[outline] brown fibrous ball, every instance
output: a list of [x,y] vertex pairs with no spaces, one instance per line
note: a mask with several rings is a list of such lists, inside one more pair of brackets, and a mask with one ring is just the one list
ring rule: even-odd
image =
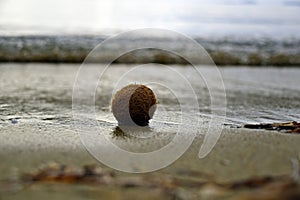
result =
[[154,93],[151,89],[144,85],[136,84],[132,84],[123,88],[116,93],[112,101],[112,111],[114,116],[117,120],[120,125],[133,125],[146,126],[149,124],[149,120],[153,117],[156,107],[157,102],[156,97]]

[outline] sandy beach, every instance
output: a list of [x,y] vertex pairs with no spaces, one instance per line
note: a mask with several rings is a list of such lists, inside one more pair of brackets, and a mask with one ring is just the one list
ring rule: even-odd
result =
[[[19,179],[23,174],[35,171],[41,167],[53,163],[63,164],[69,166],[75,166],[79,167],[89,164],[95,164],[100,167],[115,173],[116,181],[132,181],[139,180],[143,178],[152,180],[161,179],[179,178],[183,183],[190,180],[205,181],[216,181],[219,183],[228,183],[253,177],[268,176],[278,176],[285,175],[292,176],[294,172],[291,159],[299,159],[300,153],[299,143],[300,139],[297,135],[288,135],[275,132],[225,128],[223,131],[222,136],[213,150],[206,158],[200,160],[197,155],[201,144],[203,142],[201,137],[197,138],[193,144],[183,156],[173,164],[162,170],[150,173],[137,175],[120,172],[108,168],[93,158],[86,150],[82,144],[77,134],[68,127],[30,124],[23,125],[11,125],[1,128],[1,152],[0,156],[2,161],[1,168],[1,199],[22,199],[26,198],[35,199],[51,199],[55,198],[62,199],[66,198],[83,199],[88,196],[94,199],[101,199],[104,197],[108,197],[116,199],[130,199],[143,194],[145,192],[150,192],[148,199],[158,198],[159,199],[172,199],[172,195],[167,194],[159,191],[153,192],[152,188],[134,187],[127,189],[127,187],[86,184],[75,183],[73,184],[38,182],[28,186],[22,184]],[[222,193],[222,189],[215,188],[207,195],[205,195],[206,189],[202,190],[188,187],[182,188],[183,194],[176,194],[177,197],[182,197],[182,199],[195,199],[205,196],[209,199],[232,199],[240,194],[239,190],[233,193]],[[17,184],[7,184],[6,180],[15,180]],[[244,194],[252,190],[243,189]],[[194,198],[187,198],[190,196]]]
[[[153,180],[158,178],[167,179],[180,177],[181,181],[189,180],[214,181],[222,183],[246,179],[250,177],[292,175],[295,170],[291,161],[300,159],[299,135],[274,131],[252,130],[241,128],[237,128],[246,123],[278,122],[297,120],[299,116],[299,88],[297,84],[300,70],[296,68],[283,69],[279,68],[257,68],[243,67],[239,68],[231,67],[220,69],[223,76],[227,92],[227,119],[221,137],[209,155],[203,159],[198,159],[198,153],[203,140],[209,117],[209,111],[205,107],[209,102],[204,91],[199,90],[199,94],[203,95],[200,116],[204,120],[197,131],[197,137],[187,151],[176,162],[161,170],[140,175],[130,174],[111,169],[94,159],[87,151],[80,140],[80,135],[75,131],[72,115],[72,88],[79,65],[75,64],[1,64],[0,71],[1,80],[0,119],[0,161],[1,199],[40,199],[67,198],[82,199],[87,196],[99,200],[103,196],[118,199],[130,199],[138,194],[151,190],[151,188],[135,187],[128,189],[119,186],[105,185],[95,185],[48,183],[36,183],[25,188],[20,181],[23,174],[31,172],[51,163],[56,163],[78,167],[90,164],[95,164],[100,167],[116,174],[116,181],[123,179],[139,179],[143,178]],[[172,99],[162,98],[160,103],[165,105],[165,110],[155,116],[150,124],[151,132],[154,136],[141,142],[135,138],[125,138],[114,134],[117,123],[111,116],[110,109],[103,104],[95,105],[98,111],[97,118],[105,128],[101,132],[108,134],[116,144],[124,148],[146,151],[158,148],[168,142],[174,133],[171,123],[168,128],[160,129],[164,125],[169,123],[165,120],[173,121],[171,115],[177,108]],[[195,188],[181,187],[182,193],[176,194],[178,198],[183,195],[182,199],[196,199],[203,194]],[[155,190],[147,197],[152,198],[171,199],[172,195],[167,194],[159,190]],[[223,198],[232,198],[239,195],[239,191],[234,195],[220,194],[221,190],[216,190],[211,196],[214,200],[219,194]],[[118,76],[125,68],[121,65],[114,65],[112,76]],[[102,91],[102,96],[95,101],[110,102],[109,92]],[[181,66],[173,66],[184,73],[189,69]],[[14,180],[17,184],[7,184],[7,180]],[[278,81],[282,82],[275,90],[274,86]],[[255,80],[260,80],[260,87],[256,86]],[[189,129],[180,134],[189,135]],[[240,77],[247,74],[246,78]]]

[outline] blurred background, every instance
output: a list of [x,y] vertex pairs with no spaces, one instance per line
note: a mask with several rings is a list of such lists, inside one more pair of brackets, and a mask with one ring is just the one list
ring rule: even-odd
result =
[[67,33],[76,34],[95,34],[149,27],[154,28],[165,28],[170,29],[194,36],[247,36],[280,37],[300,37],[300,0],[294,0],[213,0],[209,1],[201,0],[181,0],[165,1],[155,0],[150,1],[144,0],[130,0],[126,1],[106,0],[25,0],[21,1],[7,0],[0,0],[0,28],[1,34],[9,35],[14,34],[63,34]]
[[[98,44],[106,38],[119,32],[142,28],[165,28],[185,34],[194,38],[209,52],[216,64],[221,65],[251,65],[294,66],[300,64],[300,0],[280,0],[276,1],[266,0],[214,0],[210,1],[198,0],[183,0],[164,1],[154,0],[150,1],[140,0],[117,1],[113,0],[27,0],[19,1],[9,0],[0,0],[0,62],[82,62],[88,53]],[[152,52],[143,53],[147,58],[132,55],[130,59],[124,58],[116,62],[127,63],[146,63],[150,61],[161,63],[182,64],[181,60],[171,58],[165,55],[157,55]],[[112,55],[116,49],[112,49],[105,54]],[[167,45],[173,45],[172,41],[165,41]],[[154,36],[151,40],[155,40]]]

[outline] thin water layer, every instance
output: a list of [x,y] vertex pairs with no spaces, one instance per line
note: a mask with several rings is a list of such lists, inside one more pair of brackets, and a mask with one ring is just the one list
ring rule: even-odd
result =
[[[48,123],[71,124],[72,120],[72,93],[77,71],[81,65],[73,64],[1,64],[0,73],[1,78],[0,117],[2,126],[8,123],[24,123],[37,120],[42,123]],[[289,121],[299,120],[300,116],[300,84],[299,80],[300,70],[297,68],[282,68],[228,67],[226,68],[220,68],[226,91],[227,105],[227,122],[236,125],[241,125],[245,123],[262,122]],[[115,83],[110,82],[123,76],[123,73],[127,71],[129,67],[135,67],[139,65],[112,65],[108,74],[103,77],[101,88],[97,90],[95,104],[98,118],[109,122],[116,123],[110,111],[110,103],[112,96],[112,88]],[[172,120],[180,120],[176,116],[180,111],[180,106],[178,101],[174,95],[168,89],[158,85],[152,84],[152,87],[159,96],[159,105],[161,108],[155,116],[153,121],[173,122]],[[210,107],[210,96],[204,81],[200,76],[190,76],[190,82],[195,86],[194,90],[198,97],[199,109],[198,115],[204,118],[208,118],[211,112]],[[193,72],[191,68],[178,65],[170,66],[186,76]],[[158,65],[147,65],[148,71],[154,74],[159,73],[160,70]],[[137,73],[139,74],[131,74],[129,80],[142,79],[150,74]],[[210,73],[210,66],[200,66],[202,70],[207,71],[210,77],[205,78],[213,78],[215,74]],[[174,82],[168,82],[169,86],[178,84],[176,77],[168,78]],[[99,64],[91,64],[87,67],[94,68],[106,67]],[[188,103],[193,96],[183,96]],[[153,83],[161,81],[155,79],[155,75],[152,76]],[[83,84],[83,89],[82,100],[85,97]],[[84,84],[90,84],[87,79]],[[180,91],[184,94],[185,91]]]

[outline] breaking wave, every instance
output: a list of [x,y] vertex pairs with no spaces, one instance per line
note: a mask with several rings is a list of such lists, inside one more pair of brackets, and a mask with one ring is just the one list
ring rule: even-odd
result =
[[[195,38],[195,40],[205,48],[211,56],[214,61],[217,65],[261,65],[284,66],[292,66],[300,65],[300,39],[292,38],[280,39],[258,38]],[[32,36],[29,35],[25,36],[0,36],[0,62],[30,62],[81,63],[92,49],[107,37],[102,36],[86,35],[87,36],[77,35],[64,35]],[[131,52],[120,57],[113,62],[118,63],[148,63],[150,62],[168,64],[188,64],[183,58],[157,49],[144,49]],[[96,62],[100,62],[111,59],[115,54],[116,50],[122,45],[129,45],[133,42],[138,42],[142,43],[149,42],[159,42],[165,45],[178,50],[193,53],[184,43],[174,38],[152,37],[150,38],[143,38],[132,40],[122,40],[115,44],[113,44],[97,58],[92,61]]]

